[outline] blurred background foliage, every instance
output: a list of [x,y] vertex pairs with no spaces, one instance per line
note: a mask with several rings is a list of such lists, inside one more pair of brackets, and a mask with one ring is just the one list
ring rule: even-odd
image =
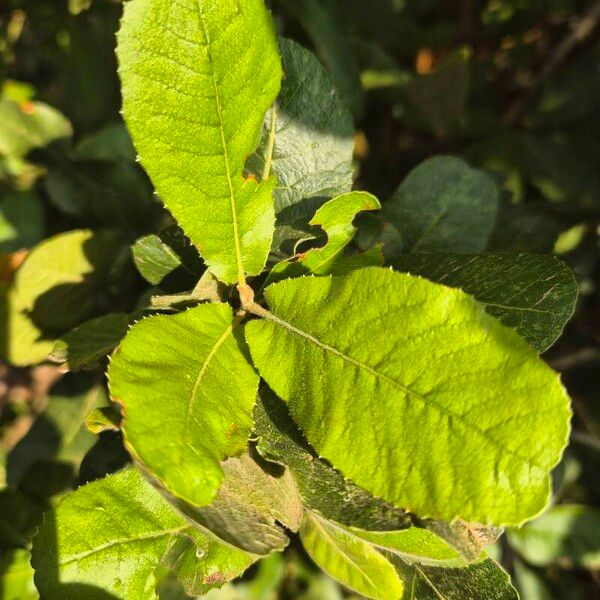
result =
[[[599,282],[600,142],[600,3],[566,0],[270,0],[279,33],[315,50],[329,71],[355,117],[355,188],[372,191],[385,202],[411,169],[428,157],[440,154],[458,155],[493,177],[501,191],[500,211],[487,251],[556,253],[575,271],[581,294],[577,312],[561,340],[544,358],[561,373],[574,402],[573,441],[555,475],[554,508],[519,531],[509,531],[492,550],[511,575],[525,600],[600,598],[600,298]],[[0,6],[0,347],[4,362],[0,364],[0,599],[36,599],[27,550],[43,510],[70,489],[121,467],[128,459],[115,430],[94,436],[84,428],[87,413],[108,403],[101,368],[64,375],[64,369],[44,362],[56,338],[85,321],[111,313],[135,314],[154,292],[136,271],[129,246],[145,234],[170,232],[169,246],[177,249],[177,231],[156,200],[119,115],[119,87],[114,46],[121,10],[120,2],[110,0],[4,0]],[[338,599],[348,594],[313,567],[297,545],[284,555],[264,561],[240,582],[207,597],[223,599]],[[55,255],[68,246],[70,237],[54,236],[77,229],[89,230],[80,254],[40,292],[53,268],[39,243],[56,244]],[[172,259],[183,267],[161,282],[161,294],[182,290],[197,274],[198,256],[185,247]],[[38,286],[35,306],[28,304],[28,287],[19,280],[20,267],[27,256],[27,280]],[[370,238],[381,224],[373,215],[361,217],[359,237]],[[163,598],[184,598],[167,576],[160,591]]]

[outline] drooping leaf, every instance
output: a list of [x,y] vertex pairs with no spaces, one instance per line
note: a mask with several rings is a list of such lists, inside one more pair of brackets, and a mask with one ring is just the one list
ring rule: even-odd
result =
[[402,252],[445,252],[476,253],[484,250],[494,226],[497,210],[497,189],[493,180],[483,173],[470,167],[460,159],[447,156],[430,158],[411,171],[390,200],[384,206],[384,212],[399,234],[399,246]]
[[116,234],[109,231],[94,232],[87,230],[74,230],[47,239],[32,250],[17,273],[15,280],[15,292],[20,300],[23,312],[31,316],[36,323],[54,330],[63,330],[74,326],[92,315],[97,308],[106,279],[122,247]]
[[[327,199],[350,191],[353,178],[354,127],[352,116],[340,96],[326,70],[312,53],[290,40],[280,39],[279,43],[283,68],[285,75],[274,113],[270,110],[266,115],[260,144],[256,153],[249,160],[247,169],[258,174],[263,172],[272,148],[271,170],[278,182],[274,192],[277,226],[272,251],[279,258],[286,258],[291,255],[294,242],[306,235],[309,221],[318,207]],[[273,120],[275,118],[275,135],[273,140]]]
[[417,275],[448,286],[460,288],[486,306],[486,311],[508,326],[512,327],[534,347],[541,352],[549,348],[560,336],[565,325],[573,314],[578,296],[578,285],[570,269],[560,260],[553,256],[520,254],[484,254],[480,255],[440,254],[404,254],[391,261],[395,269]]
[[309,224],[313,226],[320,226],[327,235],[327,243],[324,247],[312,249],[296,256],[294,260],[284,261],[275,265],[268,278],[268,282],[274,282],[282,279],[300,276],[304,274],[326,275],[331,274],[341,275],[362,267],[382,265],[384,258],[380,248],[376,247],[362,253],[346,255],[343,251],[351,241],[356,231],[353,220],[359,212],[365,211],[378,210],[380,206],[379,201],[369,193],[356,191],[341,195],[329,201],[319,208]]
[[252,414],[258,383],[258,376],[248,360],[240,322],[227,304],[206,304],[173,316],[158,315],[142,320],[133,327],[113,356],[109,371],[111,397],[123,407],[123,431],[127,448],[174,495],[194,505],[202,506],[211,502],[223,478],[220,462],[227,457],[242,454],[252,425]]
[[128,326],[128,315],[123,313],[112,313],[87,322],[72,330],[56,342],[49,358],[71,371],[94,368],[98,365],[100,360],[107,356],[117,345],[127,332]]
[[0,199],[0,252],[14,252],[26,248],[30,248],[39,242],[43,236],[44,230],[44,215],[43,206],[38,196],[31,192],[13,192]]
[[44,103],[29,101],[18,103],[3,97],[0,101],[0,155],[21,158],[34,148],[41,148],[55,140],[71,136],[72,130],[70,123],[64,116],[55,109]]
[[313,560],[329,575],[347,587],[369,598],[380,600],[399,600],[403,597],[404,587],[392,564],[369,543],[349,534],[343,529],[311,512],[307,512],[300,531],[300,537],[304,547]]
[[[277,283],[266,289],[265,297],[271,311],[257,311],[265,318],[248,323],[246,332],[255,365],[271,388],[290,405],[291,414],[315,449],[345,476],[377,496],[424,517],[452,520],[457,517],[484,524],[518,524],[536,515],[548,504],[550,487],[549,470],[557,464],[568,435],[570,414],[567,394],[556,376],[518,335],[485,313],[484,309],[463,292],[383,269],[367,268],[343,277],[300,278]],[[386,298],[385,306],[372,299]]]
[[494,560],[489,559],[461,568],[444,568],[421,565],[415,565],[408,567],[396,561],[398,569],[405,579],[405,586],[411,590],[410,600],[519,600],[519,595],[513,587],[507,574]]
[[569,562],[579,567],[596,568],[600,565],[600,511],[594,508],[581,505],[560,505],[554,507],[534,521],[527,524],[521,529],[512,529],[508,534],[511,545],[531,564],[538,566],[547,566],[558,561],[564,561]]
[[127,600],[134,598],[156,599],[154,570],[163,563],[174,570],[188,592],[197,595],[219,586],[242,573],[255,559],[252,555],[226,546],[204,535],[177,512],[170,505],[134,468],[129,467],[119,473],[82,487],[65,498],[56,509],[48,513],[33,543],[32,562],[35,569],[35,582],[43,598],[50,600],[77,597],[91,600],[105,598],[107,593],[112,597]]
[[151,234],[142,238],[138,239],[132,247],[132,252],[135,265],[142,276],[150,283],[154,285],[158,285],[162,279],[181,265],[181,261],[177,254],[155,234]]
[[402,511],[383,501],[372,496],[364,490],[345,478],[325,461],[320,459],[307,443],[291,418],[286,404],[272,393],[268,388],[264,387],[260,392],[254,411],[254,429],[259,439],[257,449],[266,459],[288,466],[297,484],[304,506],[346,526],[353,526],[374,530],[393,530],[405,527],[410,523],[407,515]]
[[258,183],[255,178],[242,177],[246,157],[255,150],[265,113],[278,94],[281,80],[281,66],[271,19],[261,0],[136,0],[126,5],[118,46],[122,87],[124,116],[142,161],[164,203],[183,227],[215,275],[230,284],[247,274],[256,276],[264,267],[274,231],[273,191],[274,178]]
[[282,550],[289,544],[289,539],[281,525],[292,531],[297,531],[300,525],[303,510],[295,482],[288,470],[259,461],[248,453],[238,458],[231,458],[223,462],[224,479],[214,501],[208,506],[195,509],[180,504],[180,509],[224,540],[242,549],[255,554],[266,554],[275,550]]

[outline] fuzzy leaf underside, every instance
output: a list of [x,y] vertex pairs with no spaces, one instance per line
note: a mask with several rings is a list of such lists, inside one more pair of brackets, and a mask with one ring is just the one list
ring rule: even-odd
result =
[[281,81],[281,66],[271,18],[261,0],[134,0],[126,5],[118,45],[124,116],[142,162],[167,208],[171,211],[217,277],[231,284],[245,275],[257,275],[264,267],[274,231],[274,214],[272,193],[276,183],[274,178],[258,183],[255,177],[243,178],[245,160],[256,148],[265,113],[277,96]]
[[556,376],[518,335],[485,313],[484,309],[463,292],[383,269],[367,268],[345,277],[304,277],[271,285],[264,294],[272,313],[265,319],[248,323],[246,333],[255,365],[270,387],[289,404],[291,414],[313,447],[345,476],[376,496],[424,517],[452,520],[457,517],[484,524],[518,524],[537,515],[547,504],[549,496],[549,471],[558,461],[567,441],[570,413],[567,394]]
[[58,507],[48,513],[33,543],[32,564],[36,571],[35,580],[42,597],[48,600],[62,600],[69,598],[103,599],[108,592],[114,598],[126,600],[134,598],[156,599],[154,571],[162,564],[172,567],[190,593],[199,594],[219,586],[242,573],[256,559],[253,555],[225,546],[203,534],[172,508],[169,504],[143,477],[137,469],[129,467],[117,474],[84,486],[65,498]]
[[574,313],[578,295],[578,285],[571,270],[559,259],[553,256],[524,254],[490,254],[474,255],[433,253],[402,255],[393,260],[392,264],[395,269],[411,273],[451,287],[457,287],[474,296],[477,301],[485,305],[487,312],[515,330],[540,352],[547,350],[560,336],[565,325]]
[[108,374],[112,399],[123,406],[123,432],[127,446],[136,458],[174,495],[194,505],[201,506],[212,502],[223,476],[220,461],[227,457],[242,454],[252,425],[252,414],[258,383],[258,376],[248,361],[241,326],[234,318],[232,310],[227,304],[206,304],[172,316],[157,315],[140,321],[131,330],[113,356]]

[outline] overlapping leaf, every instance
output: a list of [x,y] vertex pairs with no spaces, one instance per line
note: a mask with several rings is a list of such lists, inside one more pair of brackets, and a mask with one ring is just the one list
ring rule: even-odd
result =
[[128,448],[141,463],[176,496],[194,505],[206,505],[213,499],[223,477],[220,461],[227,457],[241,454],[245,449],[252,422],[252,414],[258,383],[258,376],[248,361],[241,326],[228,304],[213,304],[200,306],[174,316],[155,316],[142,320],[133,327],[113,357],[109,370],[111,397],[123,407],[123,431]]
[[102,594],[125,600],[133,598],[156,599],[154,571],[161,565],[172,568],[188,593],[197,595],[219,586],[242,573],[257,557],[222,544],[204,535],[177,512],[170,505],[135,469],[130,467],[119,473],[80,488],[61,502],[57,508],[46,515],[44,522],[34,540],[32,562],[36,571],[35,582],[43,598],[61,600],[69,597],[102,598]]
[[120,34],[118,51],[125,118],[142,161],[164,203],[183,227],[214,273],[228,284],[260,272],[265,264],[274,229],[273,192],[275,179],[260,182],[242,176],[246,157],[255,150],[265,114],[280,90],[281,68],[272,22],[262,0],[135,0],[127,4]]
[[357,271],[347,277],[301,278],[274,284],[264,294],[272,312],[258,311],[265,319],[247,324],[247,336],[255,364],[271,388],[289,404],[292,415],[316,450],[346,476],[373,494],[417,514],[449,520],[459,517],[484,524],[519,524],[543,510],[549,498],[549,470],[557,463],[567,440],[569,417],[568,398],[557,377],[516,334],[496,321],[464,293],[405,275],[373,268]]
[[489,254],[475,255],[441,254],[403,254],[392,261],[394,268],[450,286],[460,288],[486,306],[486,310],[506,325],[512,327],[534,347],[543,352],[559,338],[566,323],[573,314],[578,294],[578,285],[570,269],[558,258],[546,255],[510,254]]

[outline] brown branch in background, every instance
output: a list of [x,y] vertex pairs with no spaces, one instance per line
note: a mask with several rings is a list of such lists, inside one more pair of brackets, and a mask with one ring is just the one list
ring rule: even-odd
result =
[[523,95],[514,102],[505,113],[502,120],[507,125],[517,124],[528,104],[536,94],[545,80],[560,67],[575,48],[589,38],[600,21],[600,0],[591,5],[589,9],[573,23],[570,31],[549,57]]

